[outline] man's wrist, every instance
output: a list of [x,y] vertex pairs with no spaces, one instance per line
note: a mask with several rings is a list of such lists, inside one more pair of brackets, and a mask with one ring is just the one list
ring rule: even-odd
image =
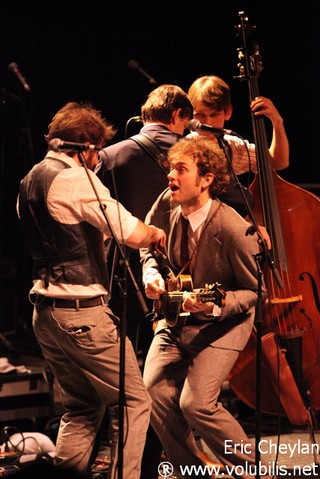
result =
[[213,304],[213,306],[209,311],[205,313],[207,315],[205,316],[214,317],[219,317],[221,316],[222,308],[215,304]]

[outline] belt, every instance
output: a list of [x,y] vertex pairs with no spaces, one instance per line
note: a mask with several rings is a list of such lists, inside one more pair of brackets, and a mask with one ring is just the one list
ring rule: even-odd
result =
[[49,297],[39,294],[35,294],[32,300],[33,304],[44,306],[53,306],[56,308],[66,308],[75,309],[84,308],[88,308],[104,304],[106,302],[104,296],[98,296],[90,298],[78,299],[62,299]]

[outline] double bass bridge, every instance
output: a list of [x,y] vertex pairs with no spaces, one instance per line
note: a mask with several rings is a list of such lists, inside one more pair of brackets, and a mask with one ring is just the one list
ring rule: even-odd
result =
[[[291,325],[288,331],[286,325],[286,313],[288,313],[288,309],[292,306],[304,300],[302,295],[295,295],[295,296],[280,298],[272,298],[268,301],[272,306],[279,307],[287,305],[288,308],[282,309],[282,313],[280,316],[282,317],[282,322],[279,317],[273,320],[278,324],[278,333],[279,338],[284,339],[292,339],[297,338],[303,336],[307,333],[307,328],[303,327],[298,327],[296,324],[294,327]],[[282,323],[282,327],[279,327]]]
[[286,298],[274,298],[270,299],[270,304],[272,305],[276,305],[287,304],[296,303],[302,301],[303,299],[302,295],[295,295],[297,296],[293,296]]

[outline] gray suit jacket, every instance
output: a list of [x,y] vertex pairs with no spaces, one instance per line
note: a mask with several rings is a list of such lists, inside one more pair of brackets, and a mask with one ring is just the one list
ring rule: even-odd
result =
[[[258,279],[257,267],[254,257],[259,251],[258,239],[257,235],[248,235],[247,231],[250,226],[234,209],[217,200],[213,200],[211,209],[206,220],[207,225],[201,237],[195,257],[192,275],[192,279],[194,288],[203,288],[206,284],[221,283],[222,289],[226,291],[226,304],[220,317],[205,327],[208,342],[214,346],[229,349],[242,350],[248,341],[254,320],[257,297]],[[146,218],[146,223],[155,225],[163,229],[167,235],[166,251],[169,261],[168,265],[176,274],[180,268],[173,261],[173,248],[176,236],[176,228],[179,209],[170,203],[170,190],[166,189],[158,198],[153,205]],[[148,249],[140,249],[143,270],[150,267],[161,269],[166,263],[161,259],[154,257]],[[201,313],[193,315],[200,319],[208,321],[209,317]],[[165,320],[160,320],[156,332],[166,326]]]

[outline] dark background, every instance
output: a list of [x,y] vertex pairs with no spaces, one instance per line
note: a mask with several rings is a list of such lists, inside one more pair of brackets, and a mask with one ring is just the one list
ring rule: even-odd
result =
[[[28,329],[31,323],[31,310],[27,300],[27,293],[30,286],[30,261],[25,251],[15,210],[15,204],[19,181],[34,164],[42,159],[46,151],[44,136],[51,118],[62,105],[71,100],[92,102],[119,131],[113,141],[123,140],[127,119],[140,113],[140,107],[153,87],[140,73],[128,67],[129,60],[134,59],[159,83],[174,83],[187,90],[196,77],[207,74],[218,74],[231,86],[234,108],[233,118],[226,126],[240,133],[243,137],[252,139],[247,83],[234,78],[239,74],[237,48],[241,46],[235,27],[239,22],[238,12],[244,11],[252,25],[257,27],[256,36],[264,66],[259,78],[260,94],[271,98],[283,116],[291,148],[290,167],[281,173],[281,178],[319,194],[320,171],[318,157],[319,76],[320,42],[318,0],[297,1],[291,0],[286,6],[280,1],[229,1],[199,0],[195,1],[163,0],[125,2],[121,1],[57,2],[43,0],[35,2],[6,1],[1,4],[0,64],[1,109],[0,113],[1,223],[0,255],[1,261],[0,332],[8,333]],[[7,66],[15,61],[33,91],[29,96]]]

